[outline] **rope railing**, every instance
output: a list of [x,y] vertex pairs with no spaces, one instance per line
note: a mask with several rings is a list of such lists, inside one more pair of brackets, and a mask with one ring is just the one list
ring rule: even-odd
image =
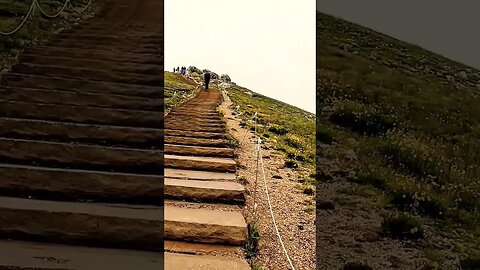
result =
[[[65,2],[61,8],[60,7],[59,11],[54,14],[50,14],[44,10],[40,4],[40,0],[32,0],[32,3],[31,3],[27,13],[19,24],[11,30],[9,31],[1,31],[0,29],[0,35],[7,36],[13,35],[14,34],[18,32],[25,24],[28,20],[34,13],[36,8],[45,16],[48,18],[55,18],[61,15],[67,8],[70,4],[70,7],[74,8],[71,2],[71,0],[65,0]],[[85,7],[81,8],[82,9],[78,13],[82,13],[87,10],[90,6],[93,0],[89,0],[89,1]]]

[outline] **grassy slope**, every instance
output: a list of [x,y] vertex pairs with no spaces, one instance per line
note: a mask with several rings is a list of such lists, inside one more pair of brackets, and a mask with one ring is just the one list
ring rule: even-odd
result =
[[258,94],[239,86],[235,86],[227,92],[234,104],[238,105],[241,112],[242,123],[254,131],[254,125],[253,116],[257,111],[258,132],[261,138],[286,156],[286,165],[304,171],[306,183],[313,183],[315,170],[315,115],[295,107],[268,97]]
[[[478,256],[480,241],[480,106],[480,72],[419,48],[382,35],[356,25],[317,12],[317,107],[320,124],[317,131],[319,149],[331,146],[338,150],[329,153],[320,151],[319,155],[324,158],[318,163],[321,179],[330,179],[335,176],[331,165],[332,161],[350,174],[350,180],[373,186],[386,196],[388,205],[436,224],[439,229],[446,233],[465,231],[464,243],[465,253]],[[358,158],[356,162],[347,161],[345,153],[353,150]]]
[[196,85],[194,81],[185,78],[179,74],[165,71],[164,74],[165,85],[164,96],[165,99],[164,106],[165,115],[173,108],[177,106],[188,98],[190,95],[195,93]]
[[[41,44],[54,36],[56,32],[80,18],[82,14],[75,14],[68,8],[62,16],[52,19],[42,17],[40,11],[36,10],[35,15],[30,18],[26,23],[16,34],[9,36],[0,36],[0,70],[11,66],[15,61],[15,59],[21,49]],[[4,32],[9,31],[18,25],[28,11],[32,0],[0,0],[0,30]],[[41,3],[43,9],[50,14],[55,14],[57,10],[63,6],[64,1],[56,0],[43,0]],[[106,0],[96,0],[92,6],[87,12],[98,11]],[[74,0],[75,7],[82,7],[89,2],[87,0]]]

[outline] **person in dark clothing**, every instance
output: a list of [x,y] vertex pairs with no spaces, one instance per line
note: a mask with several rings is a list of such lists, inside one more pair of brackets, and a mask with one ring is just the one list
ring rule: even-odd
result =
[[209,80],[210,82],[210,76],[211,76],[209,72],[206,72],[204,75],[205,86],[205,90],[208,90]]

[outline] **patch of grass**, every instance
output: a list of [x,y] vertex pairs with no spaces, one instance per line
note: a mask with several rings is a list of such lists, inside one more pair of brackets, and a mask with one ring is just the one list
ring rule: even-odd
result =
[[164,90],[164,111],[166,115],[172,109],[178,106],[185,101],[190,97],[196,93],[195,91],[197,86],[195,82],[187,78],[184,78],[181,74],[165,71],[164,74],[164,81],[165,85]]
[[307,195],[311,196],[315,194],[315,190],[314,186],[313,186],[309,184],[304,184],[303,187],[303,193]]
[[247,228],[248,234],[247,243],[245,243],[245,248],[244,246],[245,252],[245,256],[248,261],[252,263],[253,263],[253,261],[257,255],[259,246],[258,246],[260,238],[260,231],[253,225],[248,223]]
[[284,154],[287,159],[287,167],[301,169],[313,174],[315,170],[315,115],[295,107],[271,98],[256,93],[248,94],[252,92],[240,86],[236,86],[229,89],[227,93],[236,107],[237,105],[242,113],[240,116],[243,125],[253,131],[255,129],[253,116],[257,112],[257,132],[262,139]]
[[416,240],[424,237],[423,226],[422,222],[418,219],[408,215],[404,214],[398,214],[398,215],[384,219],[382,223],[382,230],[385,235],[394,238],[401,239],[405,239]]

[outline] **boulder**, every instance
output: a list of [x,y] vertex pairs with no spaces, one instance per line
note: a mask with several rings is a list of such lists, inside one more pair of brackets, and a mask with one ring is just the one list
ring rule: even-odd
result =
[[220,77],[220,78],[223,82],[227,82],[227,83],[231,82],[231,77],[230,79],[229,75],[225,74],[222,74]]
[[188,71],[189,74],[195,73],[199,74],[203,74],[202,70],[201,70],[194,66],[189,66]]

